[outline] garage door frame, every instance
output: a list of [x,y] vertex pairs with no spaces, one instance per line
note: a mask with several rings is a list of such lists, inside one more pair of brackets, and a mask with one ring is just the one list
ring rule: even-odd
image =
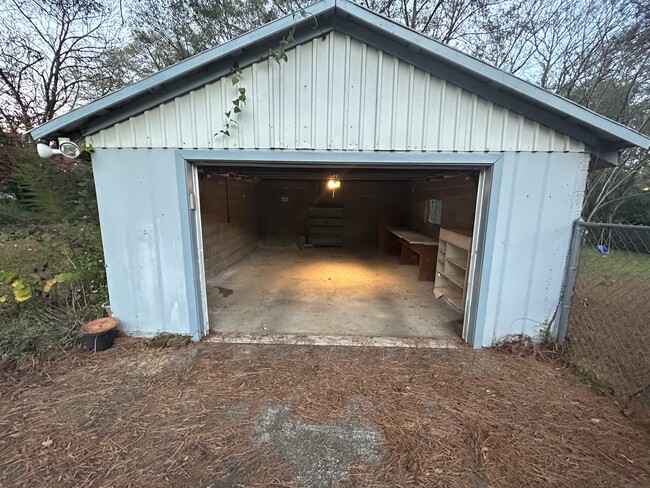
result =
[[180,212],[187,221],[184,227],[190,230],[192,268],[194,275],[192,279],[195,315],[197,322],[191,328],[198,331],[199,338],[209,333],[205,273],[203,259],[198,181],[198,166],[265,166],[279,168],[319,167],[328,169],[349,168],[375,168],[380,169],[393,168],[479,170],[480,172],[469,275],[470,279],[463,325],[463,339],[473,347],[480,348],[482,343],[486,305],[482,291],[488,284],[491,260],[485,258],[492,255],[502,168],[503,153],[434,152],[380,151],[376,152],[350,151],[280,150],[263,150],[246,149],[242,150],[176,150],[176,158],[183,167],[185,174],[183,182],[187,205],[186,211]]

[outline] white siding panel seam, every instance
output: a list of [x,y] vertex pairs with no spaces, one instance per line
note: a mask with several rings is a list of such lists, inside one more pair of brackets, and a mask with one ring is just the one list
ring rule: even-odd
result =
[[269,58],[266,62],[267,68],[268,94],[266,102],[262,105],[269,105],[263,107],[266,111],[269,116],[269,142],[272,147],[276,147],[275,139],[274,122],[275,107],[274,106],[275,96],[273,84],[273,77],[272,75],[273,71],[272,62]]
[[334,36],[330,36],[328,40],[328,96],[326,103],[328,108],[327,113],[327,149],[333,149],[332,132],[333,120],[334,92],[333,88],[335,68],[334,59]]
[[172,100],[172,105],[174,113],[175,120],[176,142],[175,147],[180,148],[184,147],[184,144],[182,130],[182,123],[181,116],[179,108],[178,97]]
[[412,135],[413,125],[413,113],[415,108],[413,104],[415,102],[413,94],[414,90],[415,76],[415,70],[414,66],[410,65],[409,66],[408,94],[407,99],[407,109],[406,140],[406,149],[410,151],[414,147],[411,139]]
[[492,126],[493,106],[493,102],[489,101],[487,102],[488,106],[487,119],[484,130],[484,136],[485,138],[484,143],[484,147],[485,151],[490,151],[491,149],[490,131]]
[[470,121],[470,126],[467,132],[466,136],[467,146],[467,150],[471,151],[475,151],[478,147],[476,143],[477,135],[475,126],[476,122],[478,109],[478,98],[476,94],[471,94],[472,100],[472,113]]
[[145,118],[145,129],[147,142],[146,147],[151,149],[152,145],[151,122],[151,112],[147,110],[144,114]]
[[361,63],[360,82],[359,86],[360,90],[359,105],[358,137],[357,142],[357,148],[360,149],[364,147],[365,112],[366,96],[367,50],[367,46],[364,42],[362,46],[361,59]]
[[317,66],[316,60],[317,46],[317,39],[312,40],[311,72],[311,84],[312,88],[311,107],[311,125],[310,129],[311,137],[309,142],[310,146],[315,144],[316,138],[317,105],[317,97],[316,97],[318,85]]
[[509,135],[513,135],[508,133],[509,112],[507,109],[503,109],[503,118],[501,135],[501,139],[500,150],[502,151],[506,151],[510,150],[507,145],[506,142]]
[[443,129],[445,125],[444,115],[445,113],[444,107],[446,106],[446,98],[447,82],[444,80],[440,80],[441,87],[439,96],[438,115],[438,126],[437,139],[434,148],[439,148],[444,147],[442,143]]
[[[506,273],[506,267],[508,259],[509,246],[512,245],[511,232],[512,215],[516,194],[519,163],[519,154],[515,154],[514,157],[512,172],[512,188],[509,193],[509,198],[507,204],[507,208],[505,220],[506,223],[503,241],[502,240],[503,252],[501,256],[501,268],[498,275],[499,281],[497,288],[498,291],[496,303],[497,308],[494,319],[494,323],[495,327],[503,327],[500,323],[500,313],[502,306],[502,295]],[[491,338],[492,341],[496,339],[496,331],[494,331]]]
[[301,69],[302,59],[301,57],[302,51],[300,44],[295,50],[295,77],[296,83],[295,88],[296,97],[294,115],[294,139],[293,146],[296,150],[301,147],[300,141],[301,127],[301,99],[302,77]]
[[425,73],[424,92],[424,102],[422,120],[422,127],[423,127],[420,145],[420,149],[424,151],[427,149],[426,141],[426,137],[428,133],[429,129],[429,120],[428,113],[429,115],[430,93],[431,77],[429,73]]
[[[136,141],[137,140],[136,135],[136,124],[133,117],[132,116],[129,120],[128,127],[130,127],[130,142],[129,146],[133,148],[135,147]],[[145,139],[147,138],[142,138]]]
[[455,105],[455,129],[451,138],[453,142],[451,146],[457,150],[464,150],[459,140],[462,136],[462,140],[464,143],[464,138],[462,132],[463,132],[461,127],[463,94],[462,89],[457,88],[456,92]]
[[399,59],[395,57],[393,59],[393,72],[392,89],[390,93],[391,103],[390,122],[391,120],[390,129],[390,147],[396,147],[396,132],[398,120],[398,102],[400,94],[399,75]]
[[382,74],[383,70],[383,52],[379,50],[378,57],[378,62],[376,78],[377,82],[376,91],[376,104],[375,121],[374,148],[376,150],[380,149],[380,141],[379,141],[381,125],[381,107],[383,99],[382,92],[382,82],[383,78]]
[[279,114],[279,124],[276,133],[279,136],[278,143],[279,148],[287,148],[287,143],[285,117],[287,109],[287,103],[285,103],[285,92],[287,84],[286,81],[286,63],[276,63],[279,72],[278,98],[278,106],[277,111]]

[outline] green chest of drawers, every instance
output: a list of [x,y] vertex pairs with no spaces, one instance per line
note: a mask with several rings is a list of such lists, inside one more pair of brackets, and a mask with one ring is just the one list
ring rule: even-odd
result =
[[343,236],[343,208],[335,207],[308,207],[308,243],[314,246],[327,246],[338,247],[342,246]]

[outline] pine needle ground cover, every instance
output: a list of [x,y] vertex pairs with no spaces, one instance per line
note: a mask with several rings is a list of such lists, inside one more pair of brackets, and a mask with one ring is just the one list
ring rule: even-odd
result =
[[542,487],[648,486],[650,482],[650,433],[623,415],[610,399],[596,395],[565,367],[490,350],[477,351],[466,348],[435,350],[390,348],[232,345],[202,343],[176,348],[150,348],[149,342],[120,338],[113,349],[93,355],[74,348],[50,363],[30,370],[5,371],[0,384],[0,486],[74,486],[353,487]]

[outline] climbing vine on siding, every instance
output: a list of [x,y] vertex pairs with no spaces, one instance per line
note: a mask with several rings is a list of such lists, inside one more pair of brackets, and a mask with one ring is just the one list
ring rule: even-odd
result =
[[231,124],[237,124],[235,116],[242,111],[242,106],[246,104],[246,88],[240,85],[242,77],[242,71],[236,63],[231,69],[232,74],[231,79],[232,85],[236,86],[238,95],[237,97],[231,101],[232,105],[231,109],[225,112],[226,119],[223,128],[218,132],[230,137],[230,130]]
[[[222,134],[229,137],[232,125],[238,125],[237,119],[237,115],[242,112],[243,107],[246,105],[247,93],[246,87],[242,85],[243,72],[236,62],[231,68],[231,84],[236,87],[238,96],[231,101],[231,108],[224,113],[226,120],[221,130],[215,135]],[[288,34],[281,39],[276,50],[269,50],[269,54],[261,60],[274,59],[278,64],[289,61],[285,50],[295,41],[293,35],[296,27],[292,27]]]

